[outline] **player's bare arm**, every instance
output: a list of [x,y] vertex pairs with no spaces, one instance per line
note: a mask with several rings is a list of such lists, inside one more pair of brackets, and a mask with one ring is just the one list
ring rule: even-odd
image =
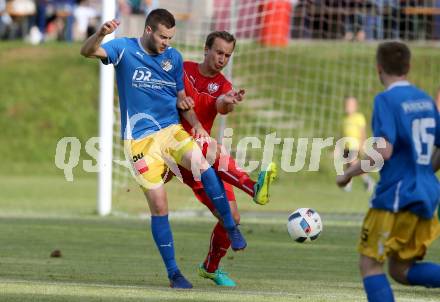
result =
[[191,134],[196,140],[201,139],[204,141],[209,140],[210,140],[210,136],[208,132],[204,129],[202,125],[198,119],[196,114],[194,110],[192,109],[188,109],[190,110],[182,110],[181,113],[182,117],[190,124],[192,128],[191,130]]
[[437,172],[440,168],[440,148],[435,147],[435,149],[432,156],[431,160],[434,172]]
[[244,96],[245,92],[242,88],[238,92],[234,90],[232,90],[225,94],[218,97],[216,103],[216,108],[218,113],[223,114],[227,114],[233,111],[234,110],[234,106],[242,101]]
[[178,92],[177,97],[177,108],[183,111],[191,109],[194,107],[194,100],[190,97],[186,96],[185,90],[182,90]]
[[115,19],[105,22],[98,30],[98,31],[87,39],[83,45],[80,52],[84,56],[90,58],[96,58],[103,59],[107,58],[107,54],[105,50],[100,46],[105,36],[112,33],[116,30],[120,23],[120,21]]
[[204,129],[197,116],[193,109],[194,105],[194,100],[190,97],[186,96],[185,90],[178,91],[177,103],[177,107],[181,112],[183,118],[191,125],[192,129],[191,134],[197,139],[203,138],[206,139],[210,138],[210,136],[206,130]]
[[[343,187],[347,185],[353,177],[363,174],[364,172],[362,169],[360,160],[357,163],[351,166],[346,170],[345,170],[343,175],[338,175],[336,178],[336,182],[339,187]],[[382,157],[384,161],[390,159],[393,151],[393,146],[385,139],[386,144],[384,148],[378,148],[376,144],[373,147],[375,151],[379,153]],[[369,160],[371,165],[375,164],[374,163],[374,159],[368,156],[365,160]]]

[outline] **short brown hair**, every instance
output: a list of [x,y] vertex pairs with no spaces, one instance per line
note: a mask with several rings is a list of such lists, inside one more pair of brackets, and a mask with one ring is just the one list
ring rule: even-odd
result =
[[220,39],[224,40],[229,43],[233,43],[233,49],[235,49],[236,39],[233,35],[226,31],[214,31],[209,34],[206,39],[205,46],[206,47],[209,49],[212,47],[216,38],[220,38]]
[[155,9],[150,12],[147,17],[145,23],[145,27],[150,26],[154,32],[155,31],[157,30],[159,24],[160,24],[164,25],[167,29],[172,28],[175,26],[175,19],[174,17],[168,10],[164,9]]
[[382,43],[378,46],[376,57],[377,64],[381,66],[386,74],[391,75],[398,76],[402,76],[408,74],[410,66],[411,53],[409,47],[403,43],[394,41],[390,42],[386,42]]

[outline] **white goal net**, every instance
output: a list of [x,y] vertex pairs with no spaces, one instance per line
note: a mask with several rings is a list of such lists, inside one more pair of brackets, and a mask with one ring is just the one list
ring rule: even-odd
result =
[[[412,68],[409,78],[412,82],[434,96],[440,84],[440,53],[439,48],[440,28],[440,1],[399,1],[389,0],[357,1],[211,0],[159,1],[159,5],[168,9],[175,14],[177,21],[177,31],[173,44],[182,53],[185,60],[202,61],[205,36],[213,30],[228,30],[237,37],[237,46],[232,60],[225,73],[237,88],[245,88],[247,98],[235,111],[226,118],[225,126],[233,129],[233,151],[237,152],[237,143],[244,137],[257,137],[263,144],[267,135],[276,132],[276,137],[281,138],[281,143],[274,147],[274,160],[279,162],[287,138],[295,139],[292,147],[292,163],[295,159],[296,138],[331,137],[340,138],[342,118],[344,114],[343,102],[346,95],[358,98],[360,109],[370,121],[373,96],[383,89],[376,76],[374,54],[378,43],[383,40],[398,39],[408,43],[413,53]],[[131,175],[127,169],[115,164],[113,182],[115,208],[125,208],[121,205],[129,198]],[[120,34],[141,35],[145,16],[131,17],[132,28],[125,27]],[[114,159],[123,159],[118,124],[115,124]],[[330,160],[332,148],[328,148],[329,154],[324,153],[320,171],[332,175]],[[262,160],[262,148],[248,148],[247,160]],[[286,179],[295,177],[294,173],[287,173],[282,176]],[[118,108],[115,103],[116,121],[119,121]],[[307,163],[302,171],[308,171]],[[139,18],[135,23],[132,18]]]

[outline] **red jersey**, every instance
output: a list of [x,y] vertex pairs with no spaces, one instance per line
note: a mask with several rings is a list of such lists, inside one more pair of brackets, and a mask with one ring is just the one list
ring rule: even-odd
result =
[[[184,64],[184,81],[185,91],[187,95],[193,98],[195,105],[194,110],[200,122],[205,130],[210,133],[217,114],[216,103],[217,97],[232,90],[232,84],[220,73],[213,77],[212,78],[201,75],[198,69],[198,63],[186,61]],[[182,124],[186,131],[190,133],[192,127],[189,124],[186,120],[182,119]]]
[[208,77],[204,76],[199,72],[198,63],[189,61],[183,62],[184,70],[187,74],[191,82],[197,90],[200,93],[204,92],[216,98],[223,94],[225,94],[231,90],[232,90],[232,84],[226,79],[222,73],[219,73],[213,77]]
[[[184,85],[186,95],[193,98],[195,105],[194,110],[200,122],[205,130],[210,134],[213,124],[217,114],[216,101],[219,96],[232,90],[232,84],[220,73],[213,77],[212,78],[201,75],[198,69],[198,63],[186,61],[184,64]],[[191,172],[181,169],[182,176],[185,183],[193,189],[196,196],[213,211],[216,210],[208,197],[199,190],[203,188],[201,181],[194,181],[194,179]],[[236,201],[233,190],[232,185],[223,181],[227,197],[229,201]],[[190,133],[192,128],[186,120],[181,117],[181,122],[185,130]],[[202,151],[206,157],[207,146],[206,144]]]

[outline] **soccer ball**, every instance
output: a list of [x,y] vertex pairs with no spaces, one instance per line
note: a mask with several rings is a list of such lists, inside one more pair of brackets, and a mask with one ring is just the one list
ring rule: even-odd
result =
[[297,242],[301,243],[314,241],[318,238],[322,231],[322,222],[320,216],[317,212],[312,209],[308,208],[300,208],[289,215],[287,225],[287,229],[289,234],[291,238]]

